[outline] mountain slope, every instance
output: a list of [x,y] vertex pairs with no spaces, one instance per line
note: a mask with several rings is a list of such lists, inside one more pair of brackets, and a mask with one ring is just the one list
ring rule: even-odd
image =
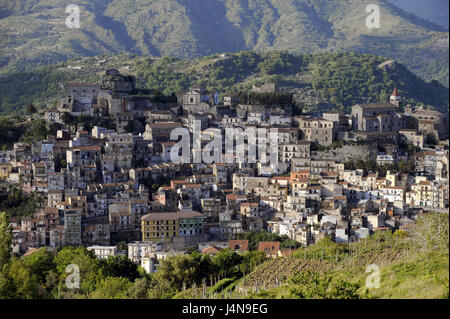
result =
[[63,87],[69,82],[95,82],[99,80],[103,71],[113,67],[125,74],[136,75],[138,87],[160,90],[167,95],[184,90],[195,84],[201,84],[212,90],[217,90],[223,94],[251,89],[252,85],[270,82],[276,82],[280,89],[293,92],[296,103],[306,110],[324,110],[338,108],[347,111],[356,103],[387,101],[394,86],[397,85],[405,103],[420,104],[438,109],[448,115],[449,96],[447,88],[437,82],[428,83],[416,76],[400,63],[371,55],[359,55],[352,53],[328,53],[316,55],[292,55],[285,52],[258,53],[244,51],[239,53],[224,55],[214,55],[192,60],[171,58],[136,57],[128,54],[113,56],[103,56],[71,60],[67,62],[38,68],[32,71],[12,74],[0,79],[0,113],[22,113],[28,104],[32,103],[39,108],[53,107],[64,92]]
[[396,59],[427,80],[437,79],[448,86],[448,32],[441,27],[411,15],[383,0],[371,1],[381,7],[381,29],[368,29],[364,23],[368,15],[365,11],[366,2],[359,0],[338,0],[334,1],[314,0],[210,0],[206,1],[198,0],[81,0],[77,2],[81,9],[81,29],[69,29],[65,27],[65,7],[73,1],[67,0],[0,0],[0,72],[23,70],[27,67],[59,62],[72,57],[127,52],[154,56],[199,57],[219,52],[284,50],[294,53],[314,53],[326,51],[353,51],[359,53],[368,53]]
[[428,20],[449,29],[449,4],[448,0],[428,0],[424,1],[420,0],[387,0],[392,3],[398,7],[419,17]]

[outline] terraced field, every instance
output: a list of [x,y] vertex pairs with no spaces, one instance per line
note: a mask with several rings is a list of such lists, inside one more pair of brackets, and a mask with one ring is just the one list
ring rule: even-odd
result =
[[380,266],[390,264],[403,259],[407,256],[405,251],[387,249],[379,251],[366,251],[353,255],[332,257],[319,259],[313,259],[297,258],[293,257],[272,259],[266,262],[244,278],[242,282],[238,286],[237,290],[244,291],[250,289],[271,289],[286,284],[288,279],[297,272],[307,271],[308,270],[320,273],[353,269],[359,269],[371,264],[375,264]]
[[343,263],[339,265],[338,269],[350,266],[357,267],[364,267],[371,264],[384,265],[392,263],[400,260],[406,257],[407,255],[405,251],[401,251],[391,250],[386,249],[381,251],[370,251],[359,254],[358,255],[347,260]]
[[[448,299],[448,271],[449,267],[448,250],[448,231],[441,232],[439,237],[434,237],[437,229],[448,229],[448,214],[436,214],[423,215],[419,220],[413,233],[378,233],[362,241],[345,244],[336,243],[326,238],[311,246],[300,248],[288,258],[269,258],[248,274],[237,278],[227,278],[227,288],[204,290],[195,286],[178,295],[179,298],[217,298],[232,299],[237,298],[288,299],[338,299],[343,298],[408,299],[421,298],[430,299],[441,298]],[[367,265],[378,265],[380,286],[375,288],[367,286],[367,280],[373,271],[367,271]],[[417,239],[427,238],[423,241]]]
[[240,287],[245,289],[258,287],[262,289],[273,288],[279,286],[293,275],[294,273],[309,270],[317,272],[325,272],[333,270],[336,266],[336,264],[331,262],[316,260],[308,260],[296,258],[278,258],[268,261],[260,266],[254,271],[252,273],[245,277]]

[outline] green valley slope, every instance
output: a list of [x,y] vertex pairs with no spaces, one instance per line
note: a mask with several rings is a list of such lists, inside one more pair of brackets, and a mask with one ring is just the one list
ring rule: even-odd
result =
[[[206,291],[214,298],[314,299],[449,299],[449,257],[448,234],[448,213],[443,214],[431,213],[422,215],[409,232],[403,231],[377,233],[363,240],[346,244],[335,243],[329,238],[322,239],[315,244],[306,248],[301,248],[289,257],[271,258],[243,277],[223,279]],[[177,294],[174,298],[202,298],[201,288],[194,287]],[[379,273],[379,287],[372,279],[378,269]]]

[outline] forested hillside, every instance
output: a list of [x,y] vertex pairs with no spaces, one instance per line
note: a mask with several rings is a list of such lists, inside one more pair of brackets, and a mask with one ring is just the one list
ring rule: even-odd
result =
[[109,68],[118,68],[122,73],[136,75],[139,87],[155,89],[169,95],[186,89],[195,84],[201,84],[212,90],[218,90],[222,95],[240,90],[248,90],[255,84],[275,82],[281,90],[288,90],[294,93],[296,104],[305,110],[325,110],[337,108],[348,112],[353,105],[359,103],[387,101],[396,84],[406,103],[414,105],[421,104],[432,107],[448,115],[448,89],[436,81],[429,83],[424,81],[412,73],[402,64],[372,55],[359,55],[352,53],[328,53],[317,55],[293,55],[285,52],[258,53],[245,51],[234,54],[209,56],[192,60],[173,58],[136,57],[128,55],[104,56],[70,60],[64,63],[42,67],[29,72],[15,73],[0,79],[0,112],[4,114],[24,113],[28,105],[33,104],[39,109],[47,107],[54,107],[64,92],[64,85],[72,81],[95,82],[99,80],[103,71]]

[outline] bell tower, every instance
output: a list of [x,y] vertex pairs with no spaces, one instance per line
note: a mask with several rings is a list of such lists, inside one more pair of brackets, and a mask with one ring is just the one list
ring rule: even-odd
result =
[[402,99],[398,92],[397,87],[395,86],[393,91],[390,97],[390,103],[400,107],[402,102]]

